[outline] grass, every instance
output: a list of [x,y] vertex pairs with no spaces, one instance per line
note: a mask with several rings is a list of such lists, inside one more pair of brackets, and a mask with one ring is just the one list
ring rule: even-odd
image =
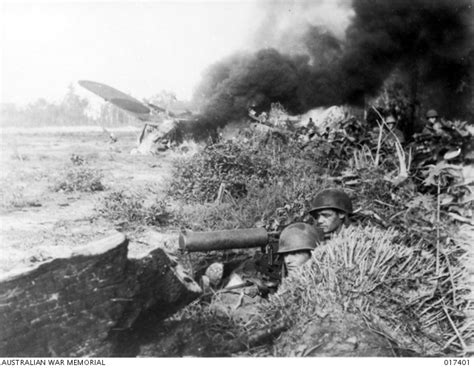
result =
[[38,183],[43,179],[43,173],[26,173],[20,170],[12,174],[8,175],[0,180],[0,209],[7,211],[29,207],[37,207],[41,206],[41,201],[45,198],[36,192],[31,190],[30,186],[28,186],[28,182],[33,181],[37,184],[35,190],[39,187]]
[[24,193],[24,188],[20,186],[14,186],[12,187],[2,188],[0,191],[0,207],[4,210],[18,209],[28,207],[36,207],[41,205],[39,199],[35,198],[28,198]]

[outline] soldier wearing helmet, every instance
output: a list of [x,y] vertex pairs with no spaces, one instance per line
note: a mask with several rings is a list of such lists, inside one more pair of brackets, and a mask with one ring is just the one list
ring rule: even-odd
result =
[[437,111],[433,109],[431,109],[427,111],[426,115],[426,119],[432,124],[433,124],[437,121],[438,117],[439,117]]
[[330,237],[332,233],[337,233],[344,225],[349,225],[349,215],[353,213],[352,201],[345,192],[339,189],[326,189],[317,194],[311,203],[310,215],[316,220],[317,227],[321,228],[326,239]]
[[449,137],[446,130],[449,130],[450,126],[446,124],[446,122],[441,119],[440,118],[436,110],[432,109],[429,109],[426,114],[426,118],[428,123],[423,130],[422,134],[423,133],[433,134],[433,132],[437,134],[438,135],[442,135],[448,137]]
[[394,127],[396,123],[396,120],[393,115],[389,115],[386,119],[386,122],[389,127]]
[[381,128],[378,126],[373,129],[371,133],[372,139],[377,142],[380,134],[380,129],[382,129],[382,142],[386,142],[388,145],[393,146],[397,140],[402,144],[406,142],[403,132],[396,127],[397,123],[397,119],[392,115],[388,115],[384,120],[385,124],[382,125]]
[[302,223],[294,223],[285,228],[280,235],[277,253],[282,255],[283,257],[285,273],[290,273],[304,264],[311,258],[311,253],[315,248],[317,244],[323,241],[324,237],[321,231],[308,224]]
[[405,137],[402,131],[400,130],[396,127],[397,121],[393,115],[389,115],[386,119],[385,121],[391,133],[393,133],[388,136],[388,142],[393,145],[394,143],[394,136],[396,136],[399,142],[402,144],[405,142]]

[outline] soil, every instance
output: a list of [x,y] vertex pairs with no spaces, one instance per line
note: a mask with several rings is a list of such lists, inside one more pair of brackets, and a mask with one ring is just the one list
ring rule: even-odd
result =
[[[135,147],[138,131],[133,129],[114,131],[118,141],[111,144],[108,135],[94,127],[48,127],[43,129],[29,130],[1,130],[0,183],[0,222],[1,226],[0,239],[2,250],[0,254],[0,275],[19,267],[23,267],[58,256],[65,250],[75,247],[109,234],[115,230],[115,226],[97,215],[96,208],[101,199],[109,192],[125,188],[136,190],[147,188],[156,193],[163,192],[172,173],[172,163],[174,159],[187,154],[177,150],[164,152],[156,156],[130,156],[130,151]],[[78,155],[84,159],[88,167],[99,170],[103,173],[104,191],[88,192],[69,192],[55,191],[53,187],[67,169],[72,167],[71,155]],[[131,243],[130,253],[137,253],[140,243]]]

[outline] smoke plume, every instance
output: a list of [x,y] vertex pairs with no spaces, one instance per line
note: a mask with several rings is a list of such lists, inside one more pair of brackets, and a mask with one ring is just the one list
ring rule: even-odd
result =
[[411,83],[426,84],[437,84],[443,88],[445,96],[452,96],[463,81],[469,79],[469,63],[468,56],[472,40],[472,30],[469,25],[472,17],[470,0],[399,0],[393,1],[371,0],[355,0],[353,6],[356,16],[346,32],[346,49],[338,67],[343,81],[343,100],[349,102],[357,102],[365,95],[375,94],[392,70],[397,67],[411,75]]
[[220,125],[245,115],[249,106],[258,106],[266,110],[272,102],[280,102],[292,113],[300,113],[314,107],[341,104],[361,105],[367,97],[377,94],[384,82],[396,68],[409,77],[408,91],[417,92],[420,88],[437,92],[431,94],[440,111],[453,112],[469,105],[471,93],[472,31],[470,24],[472,13],[470,0],[355,0],[351,2],[332,2],[338,11],[326,11],[332,18],[321,13],[321,9],[330,5],[328,1],[310,2],[266,3],[270,8],[257,33],[254,44],[266,46],[257,52],[236,54],[209,66],[194,96],[201,105],[206,116]]
[[260,22],[251,41],[253,49],[274,48],[283,53],[290,54],[294,54],[307,53],[307,49],[302,41],[311,27],[322,29],[330,33],[339,39],[343,39],[346,29],[349,25],[354,14],[350,1],[346,0],[287,0],[285,1],[261,2],[255,19]]

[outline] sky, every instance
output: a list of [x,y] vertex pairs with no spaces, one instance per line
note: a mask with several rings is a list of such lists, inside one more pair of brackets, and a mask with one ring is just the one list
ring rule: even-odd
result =
[[139,98],[148,98],[162,90],[171,90],[181,99],[189,99],[205,68],[230,53],[249,48],[251,36],[260,22],[258,18],[257,3],[249,0],[227,1],[198,1],[186,0],[169,2],[161,1],[113,1],[87,2],[45,1],[25,2],[0,0],[1,8],[0,66],[1,102],[22,105],[44,98],[49,101],[59,101],[66,94],[68,86],[72,83],[78,93],[92,99],[96,97],[76,84],[83,79],[105,83]]

